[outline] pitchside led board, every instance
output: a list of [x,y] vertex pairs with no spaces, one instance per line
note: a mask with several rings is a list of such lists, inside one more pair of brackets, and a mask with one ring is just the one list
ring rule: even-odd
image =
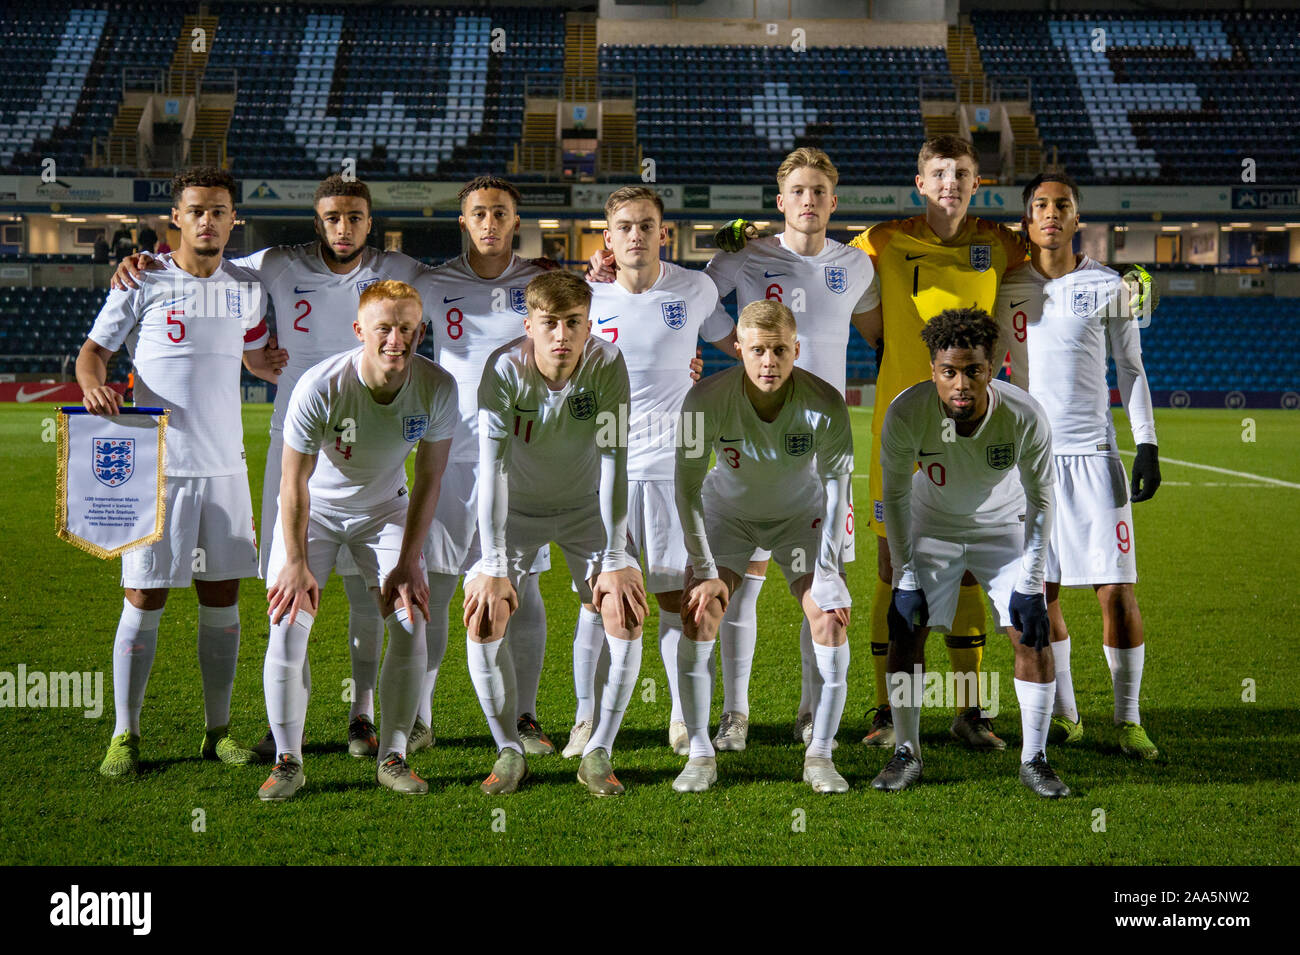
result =
[[164,408],[131,407],[111,416],[92,415],[79,406],[60,407],[57,420],[57,536],[78,548],[102,559],[113,559],[130,549],[158,541],[163,534],[165,517],[165,437],[169,414]]

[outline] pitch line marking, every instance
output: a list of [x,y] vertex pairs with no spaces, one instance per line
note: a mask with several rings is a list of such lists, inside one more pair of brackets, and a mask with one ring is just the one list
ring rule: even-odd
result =
[[[1163,463],[1167,462],[1172,464],[1190,467],[1264,483],[1294,489],[1300,489],[1300,484],[1260,475],[1227,469],[1214,466],[1168,458],[1162,456],[1159,460]],[[1129,456],[1135,456],[1135,451],[1120,450],[1120,453]]]

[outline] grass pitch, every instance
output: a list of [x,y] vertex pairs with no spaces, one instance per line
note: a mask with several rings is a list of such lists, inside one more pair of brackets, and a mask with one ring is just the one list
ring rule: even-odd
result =
[[[531,758],[533,780],[514,796],[490,800],[477,790],[495,754],[467,674],[458,598],[434,708],[435,747],[412,758],[432,789],[426,798],[402,798],[376,787],[373,764],[346,755],[347,601],[336,577],[326,589],[310,649],[314,692],[307,721],[306,788],[290,803],[268,806],[255,797],[266,767],[228,767],[199,760],[203,713],[195,650],[196,602],[192,591],[172,593],[143,713],[142,777],[114,782],[96,774],[113,725],[110,649],[122,601],[118,563],[105,564],[58,541],[53,534],[55,445],[42,433],[51,405],[0,407],[4,486],[0,590],[5,622],[0,671],[101,671],[104,713],[92,720],[73,709],[0,708],[0,862],[47,864],[530,864],[1294,864],[1300,713],[1300,655],[1292,639],[1299,614],[1293,541],[1300,486],[1300,420],[1293,411],[1158,411],[1164,485],[1153,500],[1134,507],[1141,579],[1138,588],[1149,646],[1143,690],[1143,720],[1165,759],[1136,765],[1117,751],[1096,601],[1089,591],[1067,591],[1062,599],[1074,642],[1072,669],[1086,734],[1082,744],[1051,750],[1050,759],[1076,794],[1057,803],[1040,800],[1017,782],[1019,722],[1007,639],[991,636],[984,669],[999,676],[1001,754],[969,754],[946,736],[951,712],[927,710],[923,720],[926,780],[913,791],[888,797],[868,785],[888,754],[860,746],[873,677],[866,643],[875,543],[863,532],[849,580],[855,599],[849,693],[835,762],[854,788],[844,796],[819,796],[800,781],[802,751],[790,735],[798,697],[798,613],[775,566],[760,601],[761,635],[753,674],[750,748],[719,757],[720,783],[707,794],[682,796],[668,786],[684,762],[665,745],[669,703],[651,610],[641,675],[613,756],[626,797],[596,800],[575,782],[577,760]],[[572,720],[571,641],[577,604],[561,572],[543,577],[550,633],[538,715],[559,746]],[[248,744],[266,730],[260,667],[268,629],[262,587],[247,580],[241,595],[243,638],[231,729]],[[246,406],[243,420],[257,514],[270,406]],[[869,448],[869,410],[853,412],[859,450]],[[941,637],[929,641],[931,669],[948,669]],[[866,461],[860,453],[859,498],[865,497]],[[1118,414],[1120,443],[1129,446],[1127,423]],[[1172,463],[1173,459],[1241,473],[1233,474]]]

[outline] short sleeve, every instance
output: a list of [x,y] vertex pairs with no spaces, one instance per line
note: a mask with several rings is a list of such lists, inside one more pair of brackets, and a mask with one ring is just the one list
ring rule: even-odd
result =
[[318,453],[323,442],[328,421],[328,412],[325,395],[321,392],[319,380],[312,376],[302,378],[294,388],[290,398],[284,425],[284,442],[301,454],[314,455]]
[[737,286],[737,279],[744,261],[745,256],[744,252],[737,253],[717,252],[706,266],[704,271],[713,281],[717,289],[719,299],[725,298],[729,294],[735,291]]
[[730,317],[722,305],[715,287],[710,283],[704,283],[699,299],[702,305],[711,311],[700,327],[699,337],[708,342],[714,342],[726,338],[731,332],[734,326]]
[[114,352],[122,347],[131,331],[139,321],[137,306],[138,296],[141,290],[110,290],[88,336],[92,340],[101,346]]
[[881,304],[879,281],[873,266],[870,280],[861,297],[853,309],[853,314],[859,314],[871,311]]
[[874,263],[878,262],[879,257],[890,240],[896,232],[896,224],[893,220],[876,224],[858,235],[850,243],[851,247],[856,248],[868,254]]
[[454,379],[441,368],[437,369],[435,397],[430,426],[426,431],[422,440],[429,442],[451,439],[460,420],[457,389]]

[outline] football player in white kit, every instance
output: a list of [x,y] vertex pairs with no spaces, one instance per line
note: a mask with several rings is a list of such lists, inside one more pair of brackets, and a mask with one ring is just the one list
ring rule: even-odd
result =
[[[429,269],[404,253],[381,251],[365,243],[372,227],[370,192],[364,182],[334,174],[320,182],[313,197],[315,241],[291,246],[270,247],[232,261],[260,278],[275,309],[276,333],[270,345],[287,349],[287,362],[276,383],[278,387],[273,407],[262,494],[259,572],[265,578],[278,510],[285,413],[295,384],[306,371],[328,357],[356,348],[354,325],[360,293],[377,280],[391,279],[413,284]],[[374,697],[385,625],[365,582],[344,548],[337,565],[350,606],[348,639],[353,687],[347,733],[349,754],[358,758],[376,758],[378,742],[374,721]],[[114,287],[129,287],[141,270],[151,268],[156,259],[142,255],[124,259],[114,278]],[[270,731],[253,749],[264,761],[273,761],[278,754]]]
[[518,604],[516,587],[531,567],[539,547],[554,541],[564,554],[573,582],[588,610],[601,615],[611,658],[597,725],[585,747],[577,777],[595,796],[617,796],[625,790],[614,774],[609,755],[640,670],[642,620],[648,611],[639,565],[627,551],[627,448],[618,436],[618,420],[632,400],[626,364],[618,347],[590,334],[590,287],[571,272],[553,271],[532,280],[526,288],[526,335],[493,352],[484,370],[479,397],[479,526],[483,555],[466,575],[464,609],[470,674],[498,751],[498,758],[481,788],[487,794],[513,793],[529,773],[515,722],[515,679],[505,627]]
[[[738,309],[760,300],[782,301],[795,313],[799,326],[800,353],[796,365],[835,385],[843,396],[846,385],[846,356],[850,324],[872,343],[881,336],[880,291],[871,259],[862,251],[826,237],[829,220],[837,205],[838,171],[827,155],[819,149],[800,147],[789,154],[777,170],[778,204],[786,225],[783,233],[751,241],[740,252],[718,252],[704,270],[714,281],[721,299],[734,290]],[[732,596],[719,631],[724,691],[723,712],[714,742],[718,749],[738,751],[746,747],[749,719],[748,689],[757,634],[756,604],[766,574],[768,557],[759,551]],[[794,735],[808,745],[817,698],[817,669],[809,621],[801,622],[801,694]],[[845,561],[854,560],[853,512],[851,499],[846,520]],[[608,264],[593,257],[594,278],[604,278]]]
[[[327,359],[307,371],[296,384],[286,412],[280,507],[267,577],[271,632],[263,668],[268,715],[280,758],[258,794],[263,801],[285,801],[305,783],[301,743],[310,690],[307,645],[322,591],[340,551],[349,550],[387,622],[389,641],[379,682],[382,704],[377,782],[404,794],[427,793],[428,785],[411,771],[406,761],[406,740],[414,719],[425,670],[427,590],[423,551],[458,415],[455,383],[449,374],[416,352],[425,330],[421,297],[409,284],[381,279],[362,292],[354,327],[362,346]],[[414,481],[408,505],[405,459],[417,445]]]
[[[238,579],[256,576],[256,543],[242,437],[240,362],[260,377],[275,378],[266,354],[265,295],[255,277],[221,258],[234,223],[235,182],[225,171],[200,166],[178,174],[172,181],[172,224],[181,232],[177,251],[160,259],[164,268],[143,278],[138,289],[110,292],[77,358],[76,371],[87,411],[111,416],[122,406],[120,396],[105,385],[108,361],[125,344],[134,364],[136,400],[171,410],[166,440],[166,528],[160,541],[123,554],[122,576],[125,598],[114,643],[113,670],[116,725],[100,773],[122,777],[139,771],[140,712],[157,645],[159,624],[170,588],[194,585],[199,602],[197,650],[202,681],[206,730],[201,749],[202,758],[238,764],[253,761],[252,752],[239,746],[227,732],[240,638]],[[195,554],[202,554],[202,570],[195,570]]]
[[[659,608],[658,642],[671,696],[669,743],[680,756],[690,749],[678,691],[677,645],[681,635],[681,593],[686,556],[683,533],[674,504],[674,461],[676,444],[688,440],[698,444],[700,436],[678,431],[681,404],[692,384],[690,365],[700,338],[733,353],[735,337],[731,319],[720,306],[716,286],[705,274],[660,259],[660,250],[667,240],[662,201],[652,188],[628,185],[614,191],[606,200],[604,239],[618,266],[615,282],[593,284],[590,316],[594,331],[618,346],[625,356],[631,387],[631,407],[626,418],[629,492],[628,519],[630,553],[639,557],[643,552],[648,590],[655,595]],[[595,713],[596,658],[605,640],[598,615],[583,611],[587,640],[574,648],[574,677],[579,707],[564,755],[579,755],[589,738]]]
[[895,580],[889,613],[888,685],[896,735],[896,752],[873,781],[874,788],[890,792],[907,788],[921,779],[920,718],[924,687],[924,643],[931,629],[950,629],[964,573],[969,570],[988,594],[992,609],[1011,639],[1015,656],[1014,675],[1023,733],[1020,780],[1044,798],[1068,796],[1069,790],[1048,764],[1045,755],[1054,688],[1053,657],[1048,649],[1050,630],[1043,590],[1053,506],[1050,426],[1041,405],[1020,389],[992,378],[999,328],[985,312],[976,308],[947,309],[928,321],[920,332],[931,356],[932,380],[908,387],[889,406],[883,427],[881,456],[886,530]]
[[[1135,595],[1136,557],[1131,503],[1152,498],[1160,482],[1157,442],[1151,398],[1141,357],[1139,322],[1127,289],[1116,272],[1071,249],[1079,223],[1079,190],[1067,174],[1041,174],[1024,188],[1031,266],[1008,276],[998,294],[997,317],[1012,355],[1012,378],[1039,401],[1051,422],[1056,486],[1056,508],[1045,576],[1057,681],[1050,739],[1054,744],[1078,741],[1083,733],[1070,674],[1071,641],[1059,603],[1060,587],[1093,587],[1102,610],[1104,652],[1112,677],[1115,721],[1122,753],[1141,759],[1155,758],[1159,752],[1141,725],[1139,699],[1145,652],[1143,623]],[[1119,391],[1137,448],[1130,495],[1113,424],[1106,373],[1107,352],[1114,358]]]
[[845,402],[837,386],[795,366],[800,348],[794,316],[786,306],[773,300],[748,304],[739,315],[737,352],[743,363],[695,384],[682,405],[683,428],[693,417],[718,459],[711,470],[704,448],[682,446],[676,453],[676,507],[685,531],[689,563],[685,572],[684,638],[679,645],[679,677],[690,742],[690,759],[672,787],[680,792],[706,791],[717,779],[715,752],[707,734],[713,678],[708,664],[727,603],[756,549],[763,548],[774,556],[811,627],[821,687],[802,776],[818,793],[846,792],[849,786],[832,764],[832,744],[845,702],[850,651],[847,639],[851,602],[842,570],[853,456],[852,432]]
[[[425,554],[429,576],[430,608],[426,675],[410,749],[412,753],[432,743],[431,700],[448,639],[448,610],[459,578],[481,557],[477,515],[479,386],[489,355],[522,334],[527,283],[545,270],[513,253],[513,241],[521,223],[517,211],[520,193],[509,181],[493,176],[479,176],[465,185],[459,192],[460,224],[470,244],[466,253],[426,273],[421,285],[431,323],[436,360],[455,378],[459,391],[460,417]],[[519,607],[511,617],[510,636],[517,691],[516,729],[527,754],[543,755],[555,752],[537,717],[537,698],[546,642],[546,617],[537,574],[550,568],[550,546],[543,546],[518,588]]]

